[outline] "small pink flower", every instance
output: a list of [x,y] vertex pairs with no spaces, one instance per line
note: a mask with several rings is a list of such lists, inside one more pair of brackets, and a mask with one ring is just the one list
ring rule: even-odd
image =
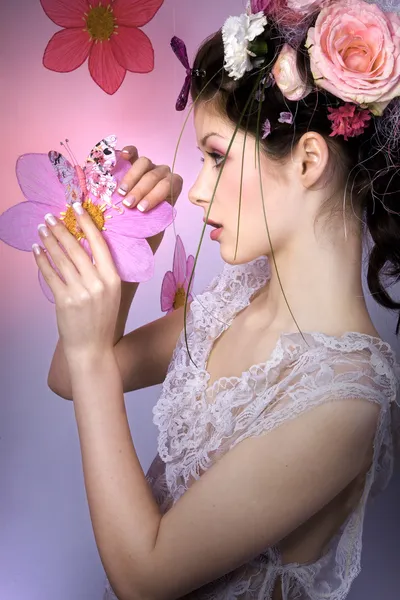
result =
[[292,101],[298,101],[306,96],[310,93],[311,89],[302,79],[297,68],[297,52],[288,44],[284,44],[278,57],[272,69],[272,73],[276,83],[285,98]]
[[309,14],[313,12],[319,8],[323,4],[323,0],[287,0],[287,4],[288,8],[298,13],[305,14]]
[[291,112],[281,112],[279,117],[278,122],[282,123],[291,124],[289,125],[293,124],[293,116]]
[[349,137],[355,137],[362,134],[368,125],[371,118],[371,115],[368,110],[364,109],[359,110],[355,104],[346,103],[346,104],[337,108],[328,108],[329,113],[328,118],[332,123],[332,132],[330,136],[342,135],[347,142]]
[[177,234],[173,262],[173,271],[168,271],[165,275],[162,283],[161,294],[161,310],[169,314],[178,308],[184,306],[187,297],[188,302],[192,301],[192,296],[190,292],[193,285],[193,278],[190,289],[188,294],[188,287],[194,264],[194,257],[190,254],[186,261],[186,253],[181,238]]
[[370,110],[375,115],[380,116],[390,100],[400,95],[400,17],[393,13],[384,13],[377,5],[358,0],[340,0],[330,4],[319,13],[314,26],[309,29],[306,44],[310,58],[310,64],[316,85],[326,90],[346,102],[352,102]]
[[262,139],[265,139],[270,135],[271,131],[271,125],[269,119],[267,118],[264,123],[262,127]]
[[120,88],[127,71],[139,73],[148,73],[154,69],[154,51],[150,39],[140,28],[151,20],[165,0],[108,0],[40,0],[45,13],[57,25],[64,28],[53,35],[44,52],[43,63],[46,68],[58,72],[70,72],[80,67],[89,57],[89,69],[91,77],[106,93],[112,95]]

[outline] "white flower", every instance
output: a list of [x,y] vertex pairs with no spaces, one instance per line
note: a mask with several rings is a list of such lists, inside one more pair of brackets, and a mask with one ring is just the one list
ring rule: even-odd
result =
[[229,17],[226,21],[222,29],[222,35],[224,46],[224,66],[230,77],[236,80],[240,79],[246,72],[252,70],[253,66],[250,57],[254,55],[248,51],[248,47],[249,43],[262,34],[268,21],[263,12],[260,12],[254,15],[244,14],[237,17]]

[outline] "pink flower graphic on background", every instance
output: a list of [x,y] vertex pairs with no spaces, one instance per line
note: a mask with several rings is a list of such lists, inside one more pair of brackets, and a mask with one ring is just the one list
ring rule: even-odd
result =
[[144,32],[139,29],[151,20],[165,0],[40,0],[44,12],[57,25],[64,28],[53,35],[44,52],[43,63],[46,68],[58,72],[70,72],[80,67],[89,57],[89,72],[94,81],[107,93],[112,95],[120,88],[127,71],[146,74],[154,69],[154,50],[150,40]]
[[[17,159],[16,171],[19,184],[26,201],[13,206],[0,215],[0,240],[19,250],[31,252],[33,242],[41,242],[37,228],[43,221],[45,214],[50,212],[63,221],[68,230],[77,239],[88,254],[92,258],[90,247],[83,233],[77,225],[74,211],[67,199],[74,194],[59,179],[47,154],[25,154]],[[167,201],[147,213],[142,213],[136,209],[122,209],[122,197],[114,190],[108,202],[88,191],[81,203],[104,236],[121,279],[128,282],[141,282],[149,280],[154,274],[154,258],[153,253],[146,239],[164,230],[174,219],[175,211]],[[121,157],[120,151],[115,151],[116,161],[112,171],[112,176],[118,183],[130,167],[130,163]],[[54,303],[53,295],[39,270],[39,280],[43,291],[48,299]],[[48,254],[51,263],[61,278],[62,277]]]
[[168,271],[165,275],[162,283],[161,294],[161,310],[169,314],[178,308],[184,306],[187,295],[188,303],[193,299],[191,293],[193,282],[193,278],[191,284],[189,292],[188,287],[194,264],[194,257],[190,254],[186,260],[186,253],[181,238],[177,234],[173,262],[173,271]]

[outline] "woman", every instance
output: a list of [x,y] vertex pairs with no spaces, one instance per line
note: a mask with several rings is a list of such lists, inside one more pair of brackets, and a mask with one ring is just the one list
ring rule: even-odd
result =
[[[377,142],[389,141],[392,161],[400,153],[396,136],[389,137],[387,114],[399,114],[395,79],[384,86],[363,67],[374,42],[383,56],[373,55],[383,78],[396,77],[384,64],[400,48],[386,16],[378,7],[357,1],[333,3],[324,11],[302,15],[280,6],[269,3],[264,13],[258,0],[238,19],[231,20],[198,51],[191,74],[195,129],[204,164],[190,192],[190,200],[212,226],[211,238],[218,242],[226,267],[204,292],[192,302],[186,316],[183,308],[124,336],[124,326],[136,286],[121,284],[104,240],[79,203],[76,217],[90,244],[97,268],[56,218],[42,241],[65,277],[65,284],[57,277],[42,251],[35,259],[55,295],[60,338],[49,374],[49,386],[62,397],[73,398],[80,439],[86,488],[95,537],[108,578],[106,597],[124,600],[192,598],[206,599],[344,599],[359,571],[364,512],[369,497],[384,488],[391,476],[399,369],[392,348],[380,339],[367,312],[361,281],[362,241],[368,230],[374,242],[368,268],[369,289],[383,306],[398,309],[381,282],[382,269],[389,261],[394,277],[399,273],[398,243],[400,227],[396,196],[397,170],[390,168],[386,146]],[[158,454],[146,478],[137,459],[126,416],[123,393],[163,382],[163,392],[154,410],[154,422],[159,426]],[[126,204],[147,211],[167,197],[174,203],[183,185],[180,178],[128,148],[133,165],[122,186]],[[317,78],[329,57],[320,36],[347,11],[346,30],[339,23],[327,38],[341,58]],[[343,73],[358,73],[357,89],[364,85],[362,104],[348,81],[342,91],[333,68],[340,63]],[[355,35],[350,22],[365,19],[365,31]],[[151,240],[154,252],[161,241]],[[67,250],[67,261],[57,242]],[[184,90],[178,108],[186,102]]]

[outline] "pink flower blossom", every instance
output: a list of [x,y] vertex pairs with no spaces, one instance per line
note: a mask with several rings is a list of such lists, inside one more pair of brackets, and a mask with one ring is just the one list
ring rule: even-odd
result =
[[287,4],[288,8],[298,13],[304,14],[308,14],[312,13],[316,10],[323,4],[323,0],[287,0]]
[[267,118],[264,122],[264,123],[262,127],[262,139],[264,139],[270,135],[271,131],[271,125],[269,119]]
[[[44,215],[50,212],[59,218],[80,243],[91,258],[92,256],[89,244],[77,224],[74,211],[66,198],[66,187],[60,182],[47,154],[24,154],[17,160],[16,171],[19,184],[23,194],[27,200],[13,206],[0,215],[0,240],[19,250],[31,252],[33,243],[42,243],[39,237],[37,228],[39,223],[43,223]],[[164,230],[173,220],[176,211],[166,201],[147,213],[142,213],[135,209],[121,209],[122,198],[115,191],[111,196],[111,206],[89,192],[82,203],[105,238],[122,281],[140,282],[150,280],[154,271],[154,256],[146,239]],[[120,152],[116,151],[116,163],[112,173],[118,183],[130,167],[130,162],[122,158]],[[54,302],[53,295],[39,270],[40,285],[48,300]],[[49,256],[53,268],[60,274]]]
[[194,264],[194,257],[190,254],[186,261],[186,253],[181,238],[177,234],[173,262],[173,271],[168,271],[165,275],[162,283],[161,294],[161,310],[169,314],[178,308],[184,306],[187,295],[188,302],[192,301],[191,291],[193,284],[193,278],[188,294],[188,287]]
[[355,104],[346,103],[346,104],[337,108],[328,107],[329,114],[328,118],[332,123],[332,132],[330,136],[342,135],[347,142],[349,137],[355,137],[362,134],[368,125],[371,118],[371,115],[367,109],[358,109]]
[[46,68],[58,72],[70,72],[80,67],[89,57],[89,69],[91,77],[107,94],[113,94],[120,88],[127,71],[139,73],[148,73],[154,69],[154,51],[150,40],[140,28],[151,20],[162,5],[164,0],[77,0],[40,0],[44,11],[51,20],[63,29],[54,34],[44,52],[43,63]]
[[320,12],[314,26],[309,29],[306,44],[310,58],[310,64],[316,85],[326,90],[346,102],[352,102],[370,110],[374,114],[380,116],[390,100],[400,95],[400,16],[393,13],[384,13],[377,5],[358,0],[340,0],[330,4]]
[[289,125],[293,124],[293,116],[291,112],[281,112],[280,115],[279,119],[278,117],[278,122],[282,123],[291,124]]
[[299,101],[310,93],[311,89],[303,80],[297,68],[297,51],[288,44],[284,44],[277,59],[272,69],[272,73],[275,79],[276,85],[278,86],[284,97],[292,101]]

